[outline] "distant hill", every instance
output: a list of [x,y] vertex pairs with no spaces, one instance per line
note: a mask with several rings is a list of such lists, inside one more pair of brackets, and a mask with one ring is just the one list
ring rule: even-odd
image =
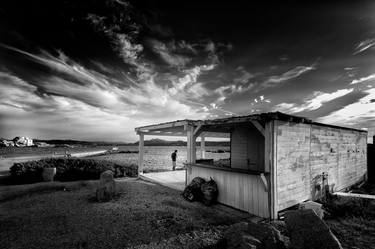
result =
[[[34,139],[34,142],[44,142],[48,144],[61,145],[71,145],[94,146],[138,146],[138,142],[133,143],[117,142],[113,142],[93,141],[95,142],[89,141],[69,140],[51,139],[53,140]],[[175,141],[169,141],[161,139],[151,139],[149,140],[145,140],[144,143],[145,146],[186,146],[187,144],[186,142],[181,140]],[[227,141],[206,141],[206,146],[229,146],[231,142]],[[200,142],[196,142],[197,146],[200,146]]]

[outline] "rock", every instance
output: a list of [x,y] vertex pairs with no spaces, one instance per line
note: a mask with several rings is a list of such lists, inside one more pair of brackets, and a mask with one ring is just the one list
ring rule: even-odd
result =
[[32,146],[34,145],[33,140],[27,137],[15,137],[13,140],[15,146],[18,147],[25,147]]
[[0,141],[0,147],[13,147],[14,146],[14,142],[12,141],[7,140],[4,140]]
[[115,183],[114,179],[113,172],[109,170],[108,170],[100,174],[100,180],[99,185],[96,191],[96,197],[99,202],[108,201],[112,199],[115,194]]
[[300,209],[309,209],[313,210],[320,219],[322,219],[324,215],[324,210],[322,208],[322,204],[312,201],[305,201],[307,202],[300,203],[299,206]]
[[224,232],[224,236],[227,242],[227,248],[230,249],[260,249],[264,248],[261,241],[256,238],[248,233],[248,223],[246,222],[240,222],[242,223],[237,223],[231,226]]
[[299,249],[307,248],[314,249],[342,249],[341,245],[337,238],[333,234],[329,228],[324,221],[319,218],[313,210],[309,209],[300,209],[302,210],[289,211],[285,213],[285,221],[287,229],[290,235],[290,240],[292,248]]
[[253,236],[259,240],[263,243],[265,249],[272,249],[285,248],[285,246],[283,242],[284,241],[281,235],[280,231],[279,231],[274,227],[270,224],[266,223],[258,223],[250,222],[248,225],[248,233]]
[[244,248],[255,249],[259,249],[264,248],[262,244],[259,240],[252,236],[247,234],[243,235],[242,236],[242,241],[241,248],[246,249]]

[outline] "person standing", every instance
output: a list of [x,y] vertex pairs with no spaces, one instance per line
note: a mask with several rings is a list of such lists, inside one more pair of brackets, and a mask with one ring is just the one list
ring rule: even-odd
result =
[[175,170],[176,166],[177,152],[177,150],[175,150],[171,155],[172,162],[172,166],[173,172]]

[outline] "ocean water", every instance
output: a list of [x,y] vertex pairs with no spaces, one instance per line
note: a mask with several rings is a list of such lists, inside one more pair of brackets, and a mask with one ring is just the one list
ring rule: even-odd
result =
[[[0,171],[8,171],[9,167],[13,165],[13,163],[33,160],[37,160],[43,158],[65,153],[65,151],[72,154],[82,152],[98,151],[111,149],[114,146],[91,146],[83,147],[69,148],[0,148]],[[177,155],[177,167],[182,167],[184,162],[186,162],[187,154],[187,150],[186,146],[145,146],[144,161],[144,169],[172,169],[171,154],[174,150],[178,150]],[[114,154],[99,156],[94,156],[93,158],[108,160],[121,164],[122,163],[132,163],[137,164],[138,158],[138,153],[118,153]],[[206,158],[217,160],[228,158],[230,157],[230,153],[218,153],[206,152]],[[229,150],[229,147],[215,146],[206,146],[206,151]],[[138,146],[119,146],[119,151],[138,151]],[[200,146],[197,146],[197,159],[201,158]]]
[[[144,169],[172,169],[171,153],[175,150],[177,150],[177,167],[182,167],[187,159],[187,148],[184,146],[146,146],[144,154]],[[117,154],[107,155],[95,157],[113,161],[120,163],[122,162],[129,163],[138,163],[138,154],[130,154],[121,153]],[[208,151],[229,150],[229,147],[213,146],[206,146],[206,154],[206,158],[216,160],[229,158],[231,153],[227,152],[223,153],[219,153],[207,152]],[[125,146],[118,149],[122,150],[126,150],[135,151],[139,148],[135,146]],[[197,147],[197,159],[201,158],[201,153],[200,148]]]

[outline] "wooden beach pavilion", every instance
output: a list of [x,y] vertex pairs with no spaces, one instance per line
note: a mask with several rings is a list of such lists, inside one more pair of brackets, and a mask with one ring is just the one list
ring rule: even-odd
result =
[[[367,178],[367,131],[318,123],[308,119],[277,112],[252,115],[211,120],[182,120],[140,127],[134,129],[139,136],[139,170],[140,176],[144,175],[143,170],[144,136],[148,135],[159,136],[178,136],[187,138],[187,157],[185,179],[185,184],[189,183],[193,178],[199,176],[207,179],[211,177],[217,182],[219,191],[218,202],[266,218],[276,219],[280,211],[307,200],[314,200],[322,193],[323,175],[327,176],[328,184],[332,191],[339,191],[347,188]],[[220,138],[230,138],[230,162],[228,166],[217,166],[197,160],[196,151],[196,141],[199,136],[201,143],[201,158],[205,158],[205,138],[211,137]]]

